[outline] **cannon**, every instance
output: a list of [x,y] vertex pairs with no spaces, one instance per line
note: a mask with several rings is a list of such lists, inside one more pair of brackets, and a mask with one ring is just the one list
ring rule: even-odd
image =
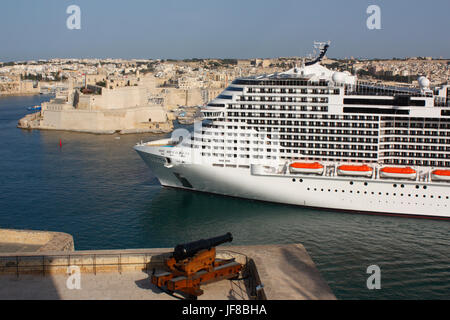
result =
[[200,289],[200,285],[227,279],[237,278],[242,269],[242,265],[233,259],[220,259],[216,258],[216,246],[234,240],[230,232],[220,236],[177,245],[169,258],[165,260],[165,265],[169,271],[159,272],[160,273],[153,272],[151,279],[152,284],[169,293],[179,292],[190,298],[194,299],[203,294],[203,290]]
[[173,256],[177,262],[178,261],[194,256],[197,252],[214,247],[227,242],[232,242],[233,238],[231,232],[226,233],[226,234],[219,236],[207,239],[203,239],[196,241],[184,244],[178,244],[174,249]]

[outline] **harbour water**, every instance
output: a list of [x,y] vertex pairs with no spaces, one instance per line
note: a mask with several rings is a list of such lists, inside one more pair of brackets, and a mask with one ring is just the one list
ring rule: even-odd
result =
[[[17,121],[28,112],[26,108],[48,100],[49,96],[30,96],[26,97],[0,97],[0,228],[33,229],[67,232],[74,236],[76,250],[96,249],[172,247],[176,244],[229,232],[234,235],[234,245],[284,243],[303,243],[323,276],[338,299],[450,299],[450,221],[442,221],[343,213],[258,202],[179,190],[162,188],[132,147],[139,140],[161,139],[162,135],[97,135],[57,131],[29,131],[16,128]],[[369,265],[378,265],[381,270],[381,290],[369,290],[365,284],[369,276],[366,272]]]

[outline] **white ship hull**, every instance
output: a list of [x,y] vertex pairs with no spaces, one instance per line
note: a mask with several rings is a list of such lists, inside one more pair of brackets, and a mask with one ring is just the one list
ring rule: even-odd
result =
[[203,164],[184,163],[167,165],[163,148],[143,146],[135,146],[137,151],[163,186],[179,188],[242,198],[286,204],[320,208],[371,213],[419,216],[428,216],[438,218],[450,218],[449,184],[445,183],[427,183],[403,180],[371,179],[360,177],[336,177],[290,174],[279,175],[273,174],[252,174],[251,170],[247,168],[216,167]]

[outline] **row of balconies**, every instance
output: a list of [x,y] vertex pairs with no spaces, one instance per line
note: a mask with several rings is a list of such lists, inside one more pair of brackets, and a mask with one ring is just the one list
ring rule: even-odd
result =
[[324,112],[328,112],[328,106],[291,106],[293,105],[287,106],[270,105],[266,106],[262,105],[263,106],[241,105],[232,105],[231,107],[226,110],[253,110],[258,111],[256,110],[273,111],[285,111],[289,112],[296,111],[301,111],[305,112],[309,111],[318,112],[316,111]]
[[412,123],[393,123],[391,122],[387,123],[381,122],[381,124],[380,124],[382,128],[396,128],[425,129],[450,129],[450,123],[444,123],[438,124],[432,123],[434,124]]
[[376,146],[346,145],[322,144],[314,144],[314,146],[306,146],[305,144],[293,145],[289,143],[283,143],[284,142],[280,143],[281,148],[282,147],[292,147],[309,148],[320,149],[341,150],[354,150],[376,152],[379,150]]
[[401,159],[388,157],[386,158],[382,158],[384,164],[394,164],[407,165],[428,166],[437,167],[435,166],[442,167],[450,167],[450,161],[437,161],[421,160]]
[[291,97],[287,98],[283,97],[263,96],[239,96],[241,97],[240,98],[236,100],[240,101],[244,101],[271,102],[299,102],[308,103],[306,102],[313,103],[328,103],[328,98],[310,97],[303,97],[299,98]]
[[[331,151],[316,151],[308,150],[301,152],[305,155],[314,156],[337,157],[352,158],[377,158],[377,153],[371,153],[353,152]],[[289,152],[284,152],[284,150],[281,150],[281,153],[291,153]],[[289,151],[291,150],[287,150],[285,151]]]
[[340,93],[340,89],[330,89],[304,88],[300,89],[290,88],[286,89],[282,88],[262,88],[248,87],[246,91],[246,93],[257,93],[280,94],[333,94],[335,95]]
[[[343,121],[359,121],[357,122],[366,121],[378,122],[380,117],[372,116],[359,116],[337,115],[333,115],[312,113],[291,113],[295,110],[271,109],[264,109],[242,108],[233,108],[228,110],[227,114],[236,113],[236,112],[232,110],[251,110],[253,114],[260,110],[264,110],[266,114],[274,114],[270,111],[274,111],[281,114],[291,114],[298,116],[298,114],[301,118],[310,119],[326,120]],[[318,111],[320,112],[324,110],[317,106],[317,109],[306,110],[308,111]]]
[[390,135],[409,136],[418,136],[427,137],[431,136],[436,137],[443,137],[450,136],[450,130],[448,131],[443,131],[439,132],[435,131],[420,131],[398,130],[381,130],[381,135]]
[[427,159],[450,159],[450,154],[445,154],[439,153],[441,154],[427,153],[421,153],[401,152],[384,152],[380,154],[383,157],[401,157],[405,158],[406,157],[410,158]]
[[406,136],[396,137],[390,136],[388,137],[382,137],[381,140],[382,143],[390,143],[394,142],[407,143],[438,143],[445,144],[450,142],[450,139],[446,139],[440,138],[439,139],[426,137],[427,138],[405,137]]
[[[279,136],[275,137],[274,136],[269,134],[267,138],[271,139],[273,138],[280,141],[284,140],[285,141],[318,141],[333,142],[356,143],[367,143],[378,144],[378,139],[370,138],[354,138],[332,137],[328,137],[315,135],[301,136],[298,138],[293,139],[292,137],[284,135],[283,137]],[[323,138],[328,138],[327,140]],[[342,140],[337,140],[340,138]],[[369,140],[371,141],[366,141]]]
[[380,145],[380,149],[385,150],[416,150],[421,151],[440,152],[450,152],[450,146],[433,146],[413,145]]

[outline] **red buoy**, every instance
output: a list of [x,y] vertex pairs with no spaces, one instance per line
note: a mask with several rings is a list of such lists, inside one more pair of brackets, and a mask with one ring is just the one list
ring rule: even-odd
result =
[[60,149],[62,147],[62,143],[61,138],[59,143]]

